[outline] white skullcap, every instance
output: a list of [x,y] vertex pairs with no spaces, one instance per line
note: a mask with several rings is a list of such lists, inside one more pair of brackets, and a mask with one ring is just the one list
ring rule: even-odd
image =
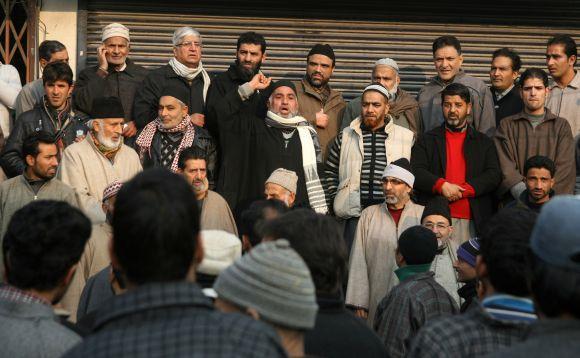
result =
[[396,61],[390,58],[384,58],[377,61],[376,60],[374,67],[376,67],[380,65],[388,66],[394,69],[397,73],[398,74],[399,73],[399,69],[398,65]]
[[109,38],[117,36],[125,38],[128,42],[130,41],[129,30],[128,28],[123,25],[119,23],[111,23],[103,28],[102,37],[102,42],[103,42]]
[[390,163],[385,169],[383,173],[382,178],[391,177],[399,179],[404,182],[412,188],[414,184],[415,177],[411,171],[411,167],[409,161],[405,158],[401,158],[397,160]]
[[228,232],[220,230],[202,230],[201,235],[202,245],[204,253],[203,259],[197,269],[197,271],[204,274],[216,276],[227,267],[234,263],[235,259],[241,256],[241,242],[238,237]]
[[372,84],[368,86],[363,90],[363,94],[368,91],[374,90],[384,95],[389,101],[391,100],[393,96],[385,87],[380,84]]

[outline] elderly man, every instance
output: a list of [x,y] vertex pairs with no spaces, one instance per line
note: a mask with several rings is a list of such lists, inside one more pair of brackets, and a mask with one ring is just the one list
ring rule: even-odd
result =
[[74,106],[85,113],[92,113],[91,105],[95,98],[100,97],[114,96],[119,97],[123,106],[125,123],[123,134],[126,138],[135,136],[137,130],[132,113],[133,104],[135,92],[145,78],[147,71],[144,67],[134,64],[128,57],[130,50],[130,42],[129,29],[120,23],[111,23],[103,28],[102,37],[102,45],[97,48],[98,64],[85,69],[80,73],[73,92]]
[[266,181],[264,185],[264,194],[267,200],[272,199],[276,199],[282,201],[288,208],[292,208],[294,205],[296,197],[296,192],[298,177],[296,173],[292,171],[281,168],[277,168]]
[[[299,110],[295,84],[286,80],[281,80],[271,86],[268,104],[268,111],[265,118],[247,114],[243,110],[247,95],[270,87],[271,79],[261,74],[256,74],[252,80],[240,86],[241,91],[228,94],[223,100],[224,106],[230,113],[227,121],[219,122],[220,128],[227,127],[229,131],[237,134],[241,147],[248,150],[242,165],[247,167],[250,175],[246,181],[240,182],[234,187],[221,189],[221,193],[235,212],[239,212],[241,206],[263,196],[264,183],[275,169],[282,168],[293,171],[299,176],[296,193],[296,205],[310,207],[321,213],[328,212],[324,192],[318,176],[318,167],[322,161],[318,136],[306,119],[298,115]],[[237,172],[227,174],[237,178]]]
[[541,155],[549,158],[555,163],[556,169],[554,178],[555,182],[554,190],[556,194],[573,194],[576,177],[574,159],[574,140],[569,124],[566,119],[557,116],[544,106],[549,92],[547,75],[543,70],[536,68],[529,68],[522,75],[520,80],[521,94],[524,105],[524,110],[518,114],[504,118],[496,132],[495,143],[503,175],[503,179],[500,189],[500,194],[511,194],[510,199],[518,199],[526,188],[524,167],[527,159],[536,155]]
[[412,150],[412,166],[417,178],[416,187],[420,203],[426,202],[435,195],[440,195],[446,198],[449,204],[456,240],[452,241],[454,250],[462,243],[481,232],[483,223],[494,213],[494,194],[502,178],[495,146],[492,139],[474,129],[467,119],[472,110],[471,90],[459,83],[451,83],[441,93],[442,110],[445,120],[445,124],[433,129],[419,137]]
[[35,105],[34,109],[26,112],[19,117],[0,157],[0,164],[8,177],[13,177],[22,174],[25,168],[24,158],[22,154],[22,143],[30,135],[40,130],[45,131],[55,136],[59,158],[64,148],[77,141],[82,140],[87,131],[86,125],[87,115],[73,111],[69,97],[73,87],[73,73],[68,64],[61,62],[47,64],[44,70],[42,79],[46,95],[41,102]]
[[94,99],[92,106],[93,110],[89,124],[90,131],[85,139],[66,148],[57,175],[59,179],[73,187],[78,195],[81,207],[96,224],[105,221],[105,216],[101,207],[103,191],[109,183],[115,180],[126,181],[142,170],[138,155],[134,150],[123,144],[122,129],[124,111],[120,100],[116,97],[102,97]]
[[[26,168],[23,174],[3,182],[0,186],[0,242],[6,231],[11,218],[15,212],[30,202],[36,200],[54,200],[65,201],[74,206],[78,206],[78,202],[73,189],[60,181],[54,178],[58,167],[57,147],[53,136],[47,132],[41,131],[32,134],[24,140],[22,147],[23,157],[26,164]],[[0,255],[0,266],[4,256]]]
[[[22,87],[14,103],[15,117],[17,121],[22,113],[32,110],[37,104],[42,103],[42,99],[45,95],[44,86],[44,82],[42,78],[38,78]],[[38,50],[39,66],[41,70],[44,70],[48,63],[61,62],[68,64],[69,60],[68,52],[66,48],[61,42],[53,40],[44,40],[39,46]]]
[[204,114],[207,93],[210,85],[210,78],[201,61],[202,55],[202,39],[200,33],[190,27],[180,27],[174,31],[172,42],[174,57],[170,59],[168,64],[149,73],[135,95],[132,118],[136,121],[137,128],[141,129],[157,118],[159,101],[163,89],[167,87],[173,87],[185,90],[188,94],[187,99],[184,103],[187,107],[193,123],[199,126],[204,126],[205,120]]
[[202,230],[222,230],[233,234],[237,236],[238,234],[236,223],[228,205],[221,195],[209,189],[209,186],[206,153],[202,150],[198,148],[187,148],[179,156],[177,173],[181,174],[192,186],[195,194],[198,206],[201,210],[201,214],[200,223]]
[[382,180],[385,199],[383,203],[370,206],[363,211],[357,226],[355,238],[350,257],[350,266],[345,304],[355,309],[356,315],[367,320],[368,325],[372,326],[378,304],[397,282],[394,272],[396,266],[395,257],[395,251],[399,235],[409,227],[419,225],[424,207],[411,202],[410,196],[415,179],[408,160],[402,157],[388,165],[383,173]]
[[414,138],[413,132],[396,124],[393,117],[389,113],[389,98],[392,94],[380,84],[373,84],[366,87],[362,96],[362,109],[360,115],[346,128],[338,135],[329,148],[325,172],[328,197],[333,204],[335,215],[344,220],[344,238],[350,251],[360,212],[371,205],[379,204],[384,201],[381,185],[383,171],[388,164],[400,158],[410,159]]
[[214,142],[208,131],[193,124],[189,115],[187,103],[190,93],[181,87],[166,87],[160,91],[158,110],[158,118],[146,125],[137,138],[135,147],[139,154],[144,168],[155,167],[164,167],[176,173],[180,154],[184,149],[192,147],[202,150],[207,159],[208,176],[213,188],[214,171],[216,159],[216,151]]
[[297,96],[300,109],[299,113],[313,125],[315,125],[316,130],[320,139],[323,160],[326,160],[327,147],[338,133],[340,126],[340,121],[346,104],[340,92],[333,90],[328,84],[335,68],[335,55],[331,46],[327,44],[315,44],[306,57],[307,64],[306,69],[306,73],[303,79],[294,83],[296,87]]
[[[407,92],[399,87],[400,83],[399,67],[396,61],[390,58],[384,58],[375,62],[371,76],[372,82],[382,85],[388,90],[390,99],[389,104],[389,113],[394,120],[394,123],[405,128],[412,130],[415,134],[422,133],[422,122],[417,101]],[[348,103],[342,117],[341,129],[348,127],[353,120],[360,116],[362,105],[362,96],[359,96]]]
[[490,90],[482,80],[465,74],[461,67],[463,60],[461,45],[458,39],[453,36],[441,36],[432,43],[433,59],[437,75],[433,78],[419,91],[417,99],[420,107],[424,131],[430,131],[444,123],[444,117],[441,108],[441,93],[450,83],[459,83],[464,85],[470,90],[470,103],[472,110],[470,114],[469,122],[477,131],[492,136],[496,125],[494,103]]
[[506,117],[514,115],[522,111],[523,105],[520,88],[516,83],[516,81],[520,74],[520,70],[522,63],[520,56],[515,51],[508,48],[501,48],[493,52],[490,72],[491,90],[495,107],[496,126],[499,127],[502,119]]

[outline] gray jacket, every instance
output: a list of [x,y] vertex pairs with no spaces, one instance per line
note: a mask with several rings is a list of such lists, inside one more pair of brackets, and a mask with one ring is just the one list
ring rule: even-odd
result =
[[[495,111],[492,93],[482,80],[465,74],[461,69],[453,80],[453,83],[460,83],[468,87],[471,94],[472,114],[468,117],[468,121],[473,124],[474,128],[478,131],[488,135],[492,136],[495,130]],[[446,85],[436,76],[424,86],[420,90],[417,97],[423,121],[423,131],[427,132],[442,125],[444,121],[442,110],[441,92],[445,89]]]
[[42,77],[25,85],[20,92],[17,97],[14,104],[15,116],[16,120],[18,120],[18,117],[23,113],[33,109],[36,104],[41,102],[42,98],[45,94]]
[[58,323],[57,317],[50,306],[40,303],[29,303],[0,300],[0,345],[3,357],[60,357],[71,348],[82,340],[77,334]]

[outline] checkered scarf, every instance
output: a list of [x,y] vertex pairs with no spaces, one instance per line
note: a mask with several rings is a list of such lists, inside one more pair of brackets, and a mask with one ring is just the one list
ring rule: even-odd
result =
[[183,132],[184,134],[170,168],[172,172],[177,172],[179,155],[184,149],[192,146],[195,132],[195,128],[191,121],[190,115],[186,115],[180,123],[176,127],[169,129],[163,127],[162,121],[159,117],[145,126],[143,130],[137,138],[136,143],[139,148],[139,154],[142,161],[146,151],[151,157],[151,146],[154,136],[158,130],[164,133],[172,133]]

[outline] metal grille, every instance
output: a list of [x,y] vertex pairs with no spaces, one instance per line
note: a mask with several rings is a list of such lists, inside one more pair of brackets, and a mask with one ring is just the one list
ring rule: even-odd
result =
[[268,17],[263,14],[264,9],[255,11],[262,16],[241,15],[221,7],[222,12],[233,15],[201,15],[193,13],[190,8],[179,8],[179,13],[157,13],[148,8],[135,6],[129,11],[115,10],[115,5],[89,5],[87,16],[87,64],[96,64],[96,48],[99,44],[101,30],[107,23],[120,22],[131,29],[131,57],[136,63],[150,67],[166,64],[171,55],[171,38],[173,30],[180,26],[192,26],[202,33],[204,46],[203,64],[210,71],[224,71],[233,60],[237,36],[244,31],[255,31],[265,35],[268,44],[267,59],[263,66],[264,72],[276,79],[283,78],[300,78],[304,74],[306,54],[314,43],[328,43],[333,46],[338,60],[331,84],[347,98],[354,98],[369,81],[372,64],[379,58],[390,57],[397,61],[401,70],[402,88],[414,93],[435,73],[432,61],[431,45],[434,38],[446,34],[454,34],[461,41],[465,60],[463,66],[466,72],[487,81],[489,65],[492,51],[500,47],[512,47],[520,53],[525,67],[545,68],[544,57],[545,45],[548,38],[557,33],[567,33],[580,40],[580,30],[576,27],[541,27],[537,26],[485,24],[483,20],[481,24],[441,24],[439,19],[431,21],[375,21]]

